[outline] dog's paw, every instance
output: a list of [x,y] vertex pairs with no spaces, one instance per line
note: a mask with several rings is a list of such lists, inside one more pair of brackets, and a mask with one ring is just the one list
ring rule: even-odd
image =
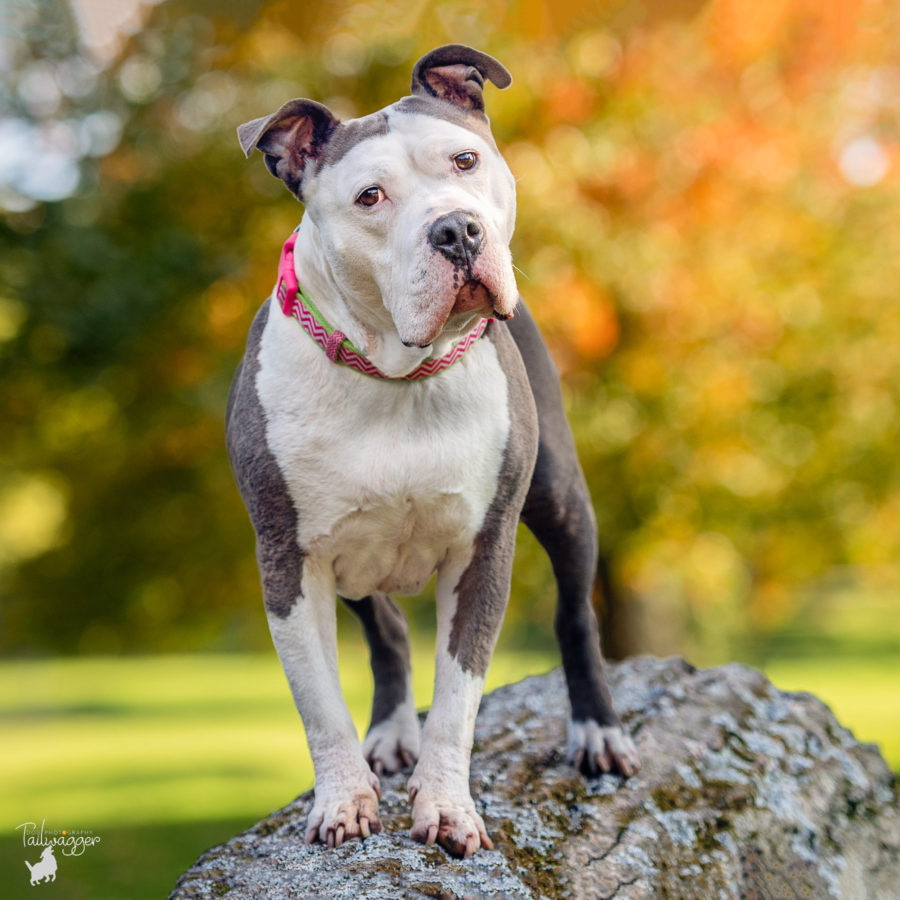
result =
[[348,795],[316,790],[315,803],[308,817],[305,834],[305,843],[310,844],[320,841],[330,848],[339,847],[345,842],[354,838],[366,838],[383,830],[378,815],[378,800],[380,796],[380,787],[376,776],[371,771],[368,785],[359,785],[356,790]]
[[429,845],[437,843],[453,856],[466,859],[480,848],[493,849],[493,844],[487,833],[482,817],[476,812],[471,798],[459,799],[426,794],[421,789],[421,780],[414,776],[409,781],[410,799],[413,803],[411,837],[415,841]]
[[411,703],[404,703],[397,707],[391,716],[372,727],[367,734],[363,744],[363,754],[375,774],[390,774],[413,766],[419,758],[420,736],[419,722]]
[[568,736],[568,760],[585,775],[594,776],[603,773],[616,772],[629,777],[638,773],[642,766],[640,756],[630,736],[619,726],[601,726],[594,720],[569,721]]

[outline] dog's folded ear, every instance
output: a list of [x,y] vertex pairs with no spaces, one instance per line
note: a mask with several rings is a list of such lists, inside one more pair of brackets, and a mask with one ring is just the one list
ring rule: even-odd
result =
[[438,98],[470,111],[484,112],[483,88],[485,79],[491,80],[498,88],[505,89],[511,84],[512,78],[507,69],[495,58],[465,45],[451,44],[437,48],[424,56],[416,63],[412,76],[412,93]]
[[291,192],[300,199],[303,174],[308,162],[319,157],[323,149],[339,122],[325,106],[307,99],[295,99],[284,104],[273,114],[250,121],[239,126],[237,130],[240,144],[248,158],[256,148],[264,153],[266,165],[271,173],[282,180]]

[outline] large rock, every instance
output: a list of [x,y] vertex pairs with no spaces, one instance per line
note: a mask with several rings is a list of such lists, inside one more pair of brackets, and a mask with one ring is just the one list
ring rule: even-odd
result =
[[644,768],[638,777],[584,780],[562,759],[567,699],[559,671],[499,689],[485,698],[477,721],[471,787],[497,848],[464,861],[449,858],[441,849],[412,843],[404,774],[382,779],[382,834],[332,850],[302,844],[303,824],[312,803],[312,791],[223,845],[206,852],[179,880],[170,898],[347,898],[561,898],[729,898],[887,900],[900,899],[900,815],[893,779],[876,748],[858,744],[822,703],[810,695],[780,693],[757,670],[737,665],[698,671],[682,661],[641,658],[610,667],[611,684],[620,710],[642,753]]

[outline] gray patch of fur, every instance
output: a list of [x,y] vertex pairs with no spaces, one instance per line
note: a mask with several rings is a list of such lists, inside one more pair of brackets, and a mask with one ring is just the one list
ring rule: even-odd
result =
[[404,614],[388,595],[378,592],[359,601],[345,601],[346,605],[356,614],[362,623],[371,654],[371,664],[374,680],[374,690],[371,719],[369,729],[389,718],[397,707],[406,699],[411,670],[408,626]]
[[507,377],[510,429],[499,475],[497,490],[475,542],[473,557],[456,585],[457,607],[451,628],[448,650],[465,670],[482,677],[486,673],[508,599],[517,524],[531,478],[537,452],[538,425],[534,401],[522,359],[505,323],[492,322],[485,333],[494,345],[502,368]]
[[331,134],[327,143],[324,147],[320,158],[316,161],[314,174],[329,166],[337,164],[351,150],[359,144],[369,139],[388,134],[389,130],[387,113],[382,110],[359,119],[339,123]]
[[226,432],[228,452],[239,490],[246,506],[257,537],[257,556],[266,608],[280,618],[287,618],[301,591],[303,552],[296,542],[298,518],[283,475],[266,439],[265,414],[256,390],[256,379],[259,369],[259,346],[272,303],[268,300],[258,312],[250,331],[245,356],[236,374],[229,398],[226,419]]
[[482,112],[469,111],[442,100],[422,95],[404,97],[387,108],[388,112],[412,115],[423,115],[444,120],[473,132],[488,143],[493,149],[498,150],[492,134],[487,116]]

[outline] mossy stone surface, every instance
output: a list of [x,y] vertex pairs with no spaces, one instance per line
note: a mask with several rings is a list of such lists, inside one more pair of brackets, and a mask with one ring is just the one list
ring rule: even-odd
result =
[[778,692],[759,671],[737,664],[701,671],[678,659],[637,658],[608,668],[619,711],[642,753],[644,767],[638,777],[583,779],[564,760],[566,693],[559,670],[502,688],[485,697],[477,720],[471,789],[497,848],[462,861],[410,841],[405,783],[408,773],[382,778],[382,834],[332,850],[302,844],[302,824],[312,804],[311,791],[226,843],[207,852],[179,880],[169,900],[196,898],[328,898],[332,900],[419,898],[615,898],[619,900],[731,900],[808,897],[823,900],[894,900],[900,879],[900,810],[893,778],[876,748],[859,744],[812,695]]

